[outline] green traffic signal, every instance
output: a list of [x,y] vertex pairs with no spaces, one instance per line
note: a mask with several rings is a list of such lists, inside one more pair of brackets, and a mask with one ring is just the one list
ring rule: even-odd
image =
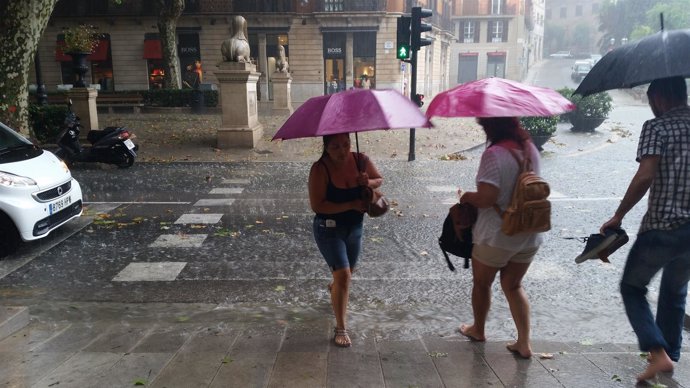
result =
[[410,51],[409,44],[403,43],[398,43],[397,50],[397,59],[409,59],[410,55]]

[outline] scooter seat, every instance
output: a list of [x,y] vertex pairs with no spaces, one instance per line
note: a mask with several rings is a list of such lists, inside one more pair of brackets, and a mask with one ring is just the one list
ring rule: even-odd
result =
[[117,131],[121,128],[117,127],[107,127],[101,130],[96,129],[89,131],[87,135],[87,139],[90,143],[94,144],[98,141],[107,136]]

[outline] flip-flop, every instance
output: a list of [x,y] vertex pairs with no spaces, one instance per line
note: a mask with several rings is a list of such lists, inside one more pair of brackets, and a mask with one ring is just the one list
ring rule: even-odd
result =
[[[350,347],[352,344],[351,340],[346,329],[341,329],[335,328],[334,331],[335,332],[334,341],[335,345],[339,347]],[[343,338],[343,336],[345,340],[342,342],[337,342],[339,337]]]

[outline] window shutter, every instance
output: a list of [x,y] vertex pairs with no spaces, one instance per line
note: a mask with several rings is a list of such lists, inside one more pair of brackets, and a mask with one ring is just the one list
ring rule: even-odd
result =
[[464,43],[464,33],[465,29],[464,29],[466,21],[461,21],[459,24],[459,29],[460,27],[458,42],[460,43]]
[[487,34],[487,38],[486,42],[489,43],[493,42],[492,41],[493,22],[494,21],[489,21],[488,23]]
[[479,43],[480,41],[480,27],[481,23],[479,21],[475,21],[475,26],[474,41],[475,43]]
[[503,42],[507,42],[508,40],[508,23],[510,23],[506,20],[505,20],[501,22],[503,23],[503,29],[502,40]]

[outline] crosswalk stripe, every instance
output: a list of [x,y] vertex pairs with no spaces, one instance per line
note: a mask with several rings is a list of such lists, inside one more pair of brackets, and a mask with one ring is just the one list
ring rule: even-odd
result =
[[179,217],[175,222],[175,224],[211,224],[220,222],[223,214],[218,214],[206,213],[202,214],[188,213]]
[[231,198],[218,198],[214,199],[201,199],[196,202],[193,206],[211,207],[216,206],[230,206],[234,203],[235,199]]

